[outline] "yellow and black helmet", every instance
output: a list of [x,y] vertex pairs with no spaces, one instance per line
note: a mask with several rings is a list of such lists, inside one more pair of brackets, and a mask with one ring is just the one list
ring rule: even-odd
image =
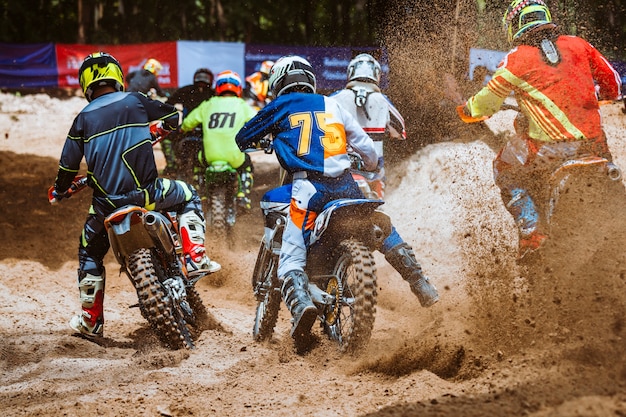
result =
[[92,101],[94,91],[98,86],[109,85],[113,87],[118,91],[124,91],[124,78],[121,66],[117,60],[109,54],[102,52],[96,52],[87,56],[80,67],[78,75],[80,85],[87,101]]
[[540,25],[552,23],[551,15],[546,3],[542,0],[514,0],[508,7],[503,17],[503,27],[507,35],[508,41],[512,43],[531,29]]

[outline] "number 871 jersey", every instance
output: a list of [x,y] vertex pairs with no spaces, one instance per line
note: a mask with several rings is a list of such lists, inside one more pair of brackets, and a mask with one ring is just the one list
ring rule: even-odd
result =
[[239,149],[235,141],[235,136],[245,123],[255,115],[256,111],[244,100],[235,96],[215,96],[202,103],[186,116],[181,127],[182,132],[188,132],[198,125],[202,124],[203,136],[203,146],[204,156],[207,163],[214,161],[227,161],[233,168],[237,168],[243,164],[245,156]]
[[366,169],[373,170],[377,167],[377,154],[373,142],[360,126],[353,116],[343,109],[336,100],[319,94],[293,92],[281,95],[266,106],[240,130],[236,137],[237,145],[243,150],[251,147],[262,138],[269,134],[273,136],[273,146],[282,167],[290,173],[301,171],[320,174],[331,177],[337,177],[350,167],[350,159],[347,154],[347,150],[359,153],[364,161]]

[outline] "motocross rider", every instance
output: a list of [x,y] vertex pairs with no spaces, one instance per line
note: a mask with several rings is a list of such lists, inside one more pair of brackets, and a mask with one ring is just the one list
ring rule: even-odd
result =
[[[296,340],[307,336],[317,316],[317,311],[308,292],[308,277],[304,271],[307,253],[305,241],[309,239],[317,215],[328,202],[341,198],[365,198],[350,174],[350,159],[347,153],[348,146],[362,157],[366,169],[373,170],[377,168],[379,159],[374,143],[359,125],[357,121],[333,99],[316,93],[316,78],[310,63],[304,58],[297,56],[285,56],[276,61],[270,72],[269,83],[274,99],[240,130],[236,138],[240,150],[250,148],[270,133],[273,137],[273,146],[280,164],[293,177],[293,183],[276,189],[284,191],[290,187],[291,204],[287,224],[284,231],[277,274],[281,282],[281,293],[284,301],[293,317],[291,335]],[[386,239],[380,249],[393,267],[407,280],[422,306],[427,307],[438,301],[438,292],[422,271],[411,248],[399,235],[393,227],[392,232]]]
[[[166,93],[161,88],[158,81],[158,74],[163,68],[161,63],[154,58],[150,58],[145,63],[141,70],[131,72],[126,76],[127,92],[140,92],[153,99],[160,97],[166,97]],[[166,166],[163,172],[164,175],[171,175],[175,173],[175,168],[171,162],[173,156],[172,145],[169,139],[163,139],[160,146],[166,162]]]
[[140,92],[150,96],[155,94],[160,97],[165,97],[166,93],[161,88],[158,82],[158,74],[163,68],[160,62],[153,58],[149,58],[143,66],[143,69],[129,73],[126,79],[127,85],[127,91],[132,92]]
[[499,153],[493,163],[495,181],[501,191],[501,197],[507,209],[512,215],[519,229],[519,257],[538,249],[548,237],[535,203],[538,197],[533,186],[533,161],[549,151],[558,154],[560,161],[584,154],[595,154],[612,160],[602,127],[598,100],[616,100],[620,94],[621,82],[618,74],[601,54],[591,45],[581,38],[559,34],[558,27],[553,23],[549,9],[543,0],[516,0],[511,2],[503,16],[503,25],[509,41],[513,47],[503,60],[487,85],[457,108],[462,119],[487,117],[498,111],[512,90],[522,113],[516,121],[517,138],[513,138]]
[[[184,117],[188,114],[204,101],[209,99],[214,96],[214,91],[212,87],[214,78],[213,72],[206,68],[198,68],[193,75],[193,83],[182,87],[172,93],[168,98],[166,102],[175,106],[178,110],[182,112]],[[177,159],[184,158],[194,158],[201,149],[201,143],[192,153],[194,155],[176,155],[174,144],[185,136],[178,132],[174,132],[161,141],[161,147],[165,157],[166,163],[164,174],[171,175],[179,174]]]
[[251,74],[245,78],[244,96],[249,103],[258,110],[264,107],[270,100],[271,92],[269,88],[269,72],[274,63],[274,61],[267,60],[262,62],[258,71]]
[[[404,119],[394,105],[381,91],[379,86],[382,69],[378,61],[368,54],[364,53],[358,55],[351,60],[347,68],[347,84],[345,88],[331,95],[354,116],[365,131],[374,141],[379,157],[383,159],[383,141],[388,138],[402,140],[406,140],[406,135]],[[381,167],[378,178],[370,183],[370,186],[380,199],[384,199],[384,167]]]
[[240,76],[234,71],[223,71],[216,76],[215,83],[215,96],[202,103],[186,116],[180,129],[184,132],[188,132],[198,125],[202,124],[203,134],[203,148],[199,157],[202,163],[210,164],[214,161],[226,161],[237,170],[239,178],[239,187],[237,197],[237,204],[246,210],[251,208],[250,196],[253,183],[253,166],[249,155],[240,151],[235,142],[235,136],[241,127],[257,113],[242,97],[242,82]]
[[174,107],[135,92],[124,92],[124,79],[121,65],[112,55],[99,51],[86,57],[78,72],[79,83],[89,104],[77,115],[70,129],[61,154],[58,173],[54,185],[55,192],[62,196],[72,184],[84,156],[87,166],[88,184],[93,190],[92,204],[79,241],[79,255],[78,284],[82,313],[71,318],[70,325],[75,331],[88,336],[102,336],[104,323],[103,304],[105,288],[105,270],[103,259],[111,244],[104,226],[104,218],[124,205],[138,205],[151,210],[171,210],[177,212],[184,255],[190,276],[203,272],[213,272],[220,269],[220,265],[207,257],[204,244],[205,236],[205,225],[200,198],[193,188],[184,182],[158,178],[152,146],[151,122],[159,121],[162,130],[174,130],[179,126],[180,114]]

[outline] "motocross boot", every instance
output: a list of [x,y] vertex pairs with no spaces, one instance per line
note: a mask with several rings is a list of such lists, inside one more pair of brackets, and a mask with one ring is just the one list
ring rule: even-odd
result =
[[297,340],[308,335],[317,317],[317,310],[310,297],[308,290],[308,278],[303,271],[294,270],[287,273],[283,280],[281,290],[282,297],[292,316],[292,322],[291,337]]
[[518,260],[522,260],[526,256],[536,251],[541,248],[546,241],[548,236],[539,232],[535,230],[535,231],[529,234],[525,235],[520,235],[519,239],[519,243]]
[[548,237],[547,235],[539,231],[539,214],[533,200],[526,190],[519,188],[511,190],[511,197],[506,206],[507,210],[511,213],[518,228],[519,234],[519,243],[518,260],[520,260],[529,254],[540,249]]
[[83,271],[79,271],[78,280],[78,284],[80,299],[82,306],[82,313],[71,318],[69,324],[72,329],[81,334],[91,337],[98,336],[102,336],[103,332],[104,317],[103,312],[103,304],[105,284],[105,274],[98,276],[92,275]]
[[191,211],[179,215],[179,226],[185,264],[190,279],[201,274],[217,272],[221,269],[221,265],[214,261],[210,260],[206,254],[205,241],[205,221],[197,213]]
[[439,297],[437,289],[423,273],[420,265],[416,259],[412,247],[406,243],[401,243],[393,248],[384,255],[386,259],[394,269],[399,272],[403,279],[409,283],[411,290],[417,297],[422,307],[429,307],[439,301]]

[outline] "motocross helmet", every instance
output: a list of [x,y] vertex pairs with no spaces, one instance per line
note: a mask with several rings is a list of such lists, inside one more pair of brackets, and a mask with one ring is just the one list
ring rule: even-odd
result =
[[94,90],[103,85],[109,85],[113,87],[118,91],[124,91],[124,75],[120,64],[113,56],[103,52],[97,52],[89,55],[85,58],[78,72],[79,83],[87,101],[92,102]]
[[242,93],[242,82],[240,77],[237,72],[232,71],[228,70],[219,73],[215,80],[215,91],[216,95],[220,96],[228,92],[234,93],[237,97],[241,97]]
[[377,85],[379,84],[382,70],[379,62],[370,55],[365,53],[358,55],[350,61],[347,70],[347,75],[348,81],[357,81],[372,82]]
[[158,75],[158,74],[163,68],[160,62],[153,58],[149,58],[146,62],[143,67],[146,70],[154,74],[154,75]]
[[291,90],[297,87],[304,87],[304,90],[310,90],[307,92],[316,93],[316,78],[311,65],[307,60],[299,56],[291,55],[282,57],[274,63],[270,71],[269,78],[269,87],[273,96],[277,98],[282,94]]
[[266,60],[261,63],[259,71],[264,74],[269,75],[270,70],[273,65],[274,65],[274,61],[268,60]]
[[193,83],[196,84],[200,83],[204,83],[210,86],[213,84],[214,75],[213,75],[212,71],[206,68],[198,68],[194,74],[193,79]]
[[546,3],[542,0],[514,0],[508,7],[503,17],[503,27],[507,35],[508,42],[512,43],[526,33],[531,29],[541,25],[552,23],[551,15]]

